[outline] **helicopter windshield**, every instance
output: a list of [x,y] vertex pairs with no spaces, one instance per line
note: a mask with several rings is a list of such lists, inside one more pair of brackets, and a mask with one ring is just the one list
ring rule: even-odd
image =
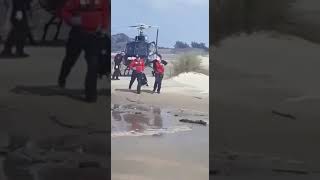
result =
[[146,41],[146,37],[142,35],[143,36],[136,36],[135,40],[138,41]]
[[128,57],[132,57],[137,55],[141,57],[148,57],[149,53],[148,51],[149,49],[148,43],[143,41],[139,41],[141,42],[132,42],[127,44],[126,49],[126,53]]

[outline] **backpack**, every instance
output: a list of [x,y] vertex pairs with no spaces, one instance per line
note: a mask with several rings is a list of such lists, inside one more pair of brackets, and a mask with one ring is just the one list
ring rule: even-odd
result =
[[148,87],[148,81],[146,76],[145,73],[142,73],[142,86],[147,85]]

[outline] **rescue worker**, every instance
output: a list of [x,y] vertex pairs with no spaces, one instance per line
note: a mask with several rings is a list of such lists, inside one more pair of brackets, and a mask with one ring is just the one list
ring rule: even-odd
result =
[[112,76],[113,81],[116,77],[116,80],[119,80],[119,75],[121,75],[121,69],[120,71],[121,67],[121,63],[123,59],[123,53],[118,53],[114,58],[114,72]]
[[161,56],[157,57],[153,62],[153,68],[154,72],[155,80],[153,91],[153,93],[158,92],[156,93],[160,94],[162,82],[164,75],[164,64],[162,63]]
[[131,87],[135,79],[137,79],[138,83],[137,88],[137,94],[140,94],[141,93],[141,89],[143,77],[143,73],[145,68],[144,59],[139,57],[138,58],[132,61],[130,65],[130,68],[134,70],[135,72],[135,73],[134,77],[131,77],[130,86],[129,84],[129,89],[131,89]]
[[136,79],[136,73],[137,75],[136,71],[136,67],[135,69],[134,65],[137,61],[137,59],[138,55],[137,57],[133,57],[129,58],[129,63],[127,67],[128,71],[131,70],[132,70],[131,77],[129,85],[129,86],[130,91],[133,84]]
[[29,55],[24,52],[24,48],[25,44],[28,34],[30,31],[28,23],[28,17],[30,10],[31,12],[31,7],[30,7],[32,0],[12,0],[12,7],[10,20],[11,24],[11,29],[5,42],[4,49],[1,53],[1,56],[15,56],[12,52],[12,47],[16,45],[16,57],[28,57]]
[[100,39],[109,36],[109,19],[110,15],[109,6],[109,0],[67,0],[64,5],[58,13],[65,22],[72,27],[66,47],[66,54],[62,64],[60,74],[58,79],[58,83],[61,88],[64,88],[66,84],[66,80],[72,68],[78,59],[83,49],[85,53],[85,59],[87,63],[87,71],[85,81],[85,96],[87,102],[97,102],[97,86],[100,57],[103,50]]

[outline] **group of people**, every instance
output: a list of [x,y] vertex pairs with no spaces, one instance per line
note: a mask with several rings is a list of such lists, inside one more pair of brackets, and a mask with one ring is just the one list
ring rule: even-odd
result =
[[[129,60],[128,67],[126,67],[130,70],[132,70],[131,77],[129,84],[129,89],[131,90],[133,84],[137,79],[137,94],[141,94],[141,87],[145,85],[149,87],[148,83],[147,78],[144,72],[146,67],[145,63],[145,59],[137,55],[136,57],[132,57],[128,58]],[[153,88],[153,93],[157,93],[160,94],[162,82],[164,75],[165,68],[166,62],[162,59],[161,55],[158,54],[156,58],[152,61],[153,65],[153,72],[155,79],[154,85]],[[121,62],[126,58],[124,52],[121,52],[114,57],[114,72],[112,76],[112,79],[117,80],[119,80],[119,75],[121,75]]]
[[[97,102],[97,82],[100,74],[104,71],[110,71],[111,66],[104,68],[106,69],[101,68],[101,61],[110,61],[103,64],[110,64],[111,55],[110,20],[110,0],[65,0],[65,1],[61,8],[56,9],[56,14],[68,24],[71,28],[66,45],[66,53],[61,66],[61,70],[58,79],[58,84],[61,88],[65,88],[67,78],[83,50],[85,53],[85,59],[87,63],[87,71],[85,81],[85,100],[88,102]],[[30,4],[32,0],[11,0],[12,6],[10,19],[11,25],[11,29],[5,42],[4,49],[0,55],[4,56],[24,57],[28,56],[24,51],[24,45],[29,33],[28,16],[28,11],[30,11]],[[12,52],[12,47],[16,44],[16,56]]]

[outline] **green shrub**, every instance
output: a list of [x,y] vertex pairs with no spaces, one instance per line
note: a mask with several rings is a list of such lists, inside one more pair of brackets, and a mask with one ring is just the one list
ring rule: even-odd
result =
[[185,54],[181,56],[177,59],[177,60],[173,62],[173,72],[172,76],[176,76],[182,73],[187,72],[202,72],[201,64],[201,60],[197,55],[193,54]]

